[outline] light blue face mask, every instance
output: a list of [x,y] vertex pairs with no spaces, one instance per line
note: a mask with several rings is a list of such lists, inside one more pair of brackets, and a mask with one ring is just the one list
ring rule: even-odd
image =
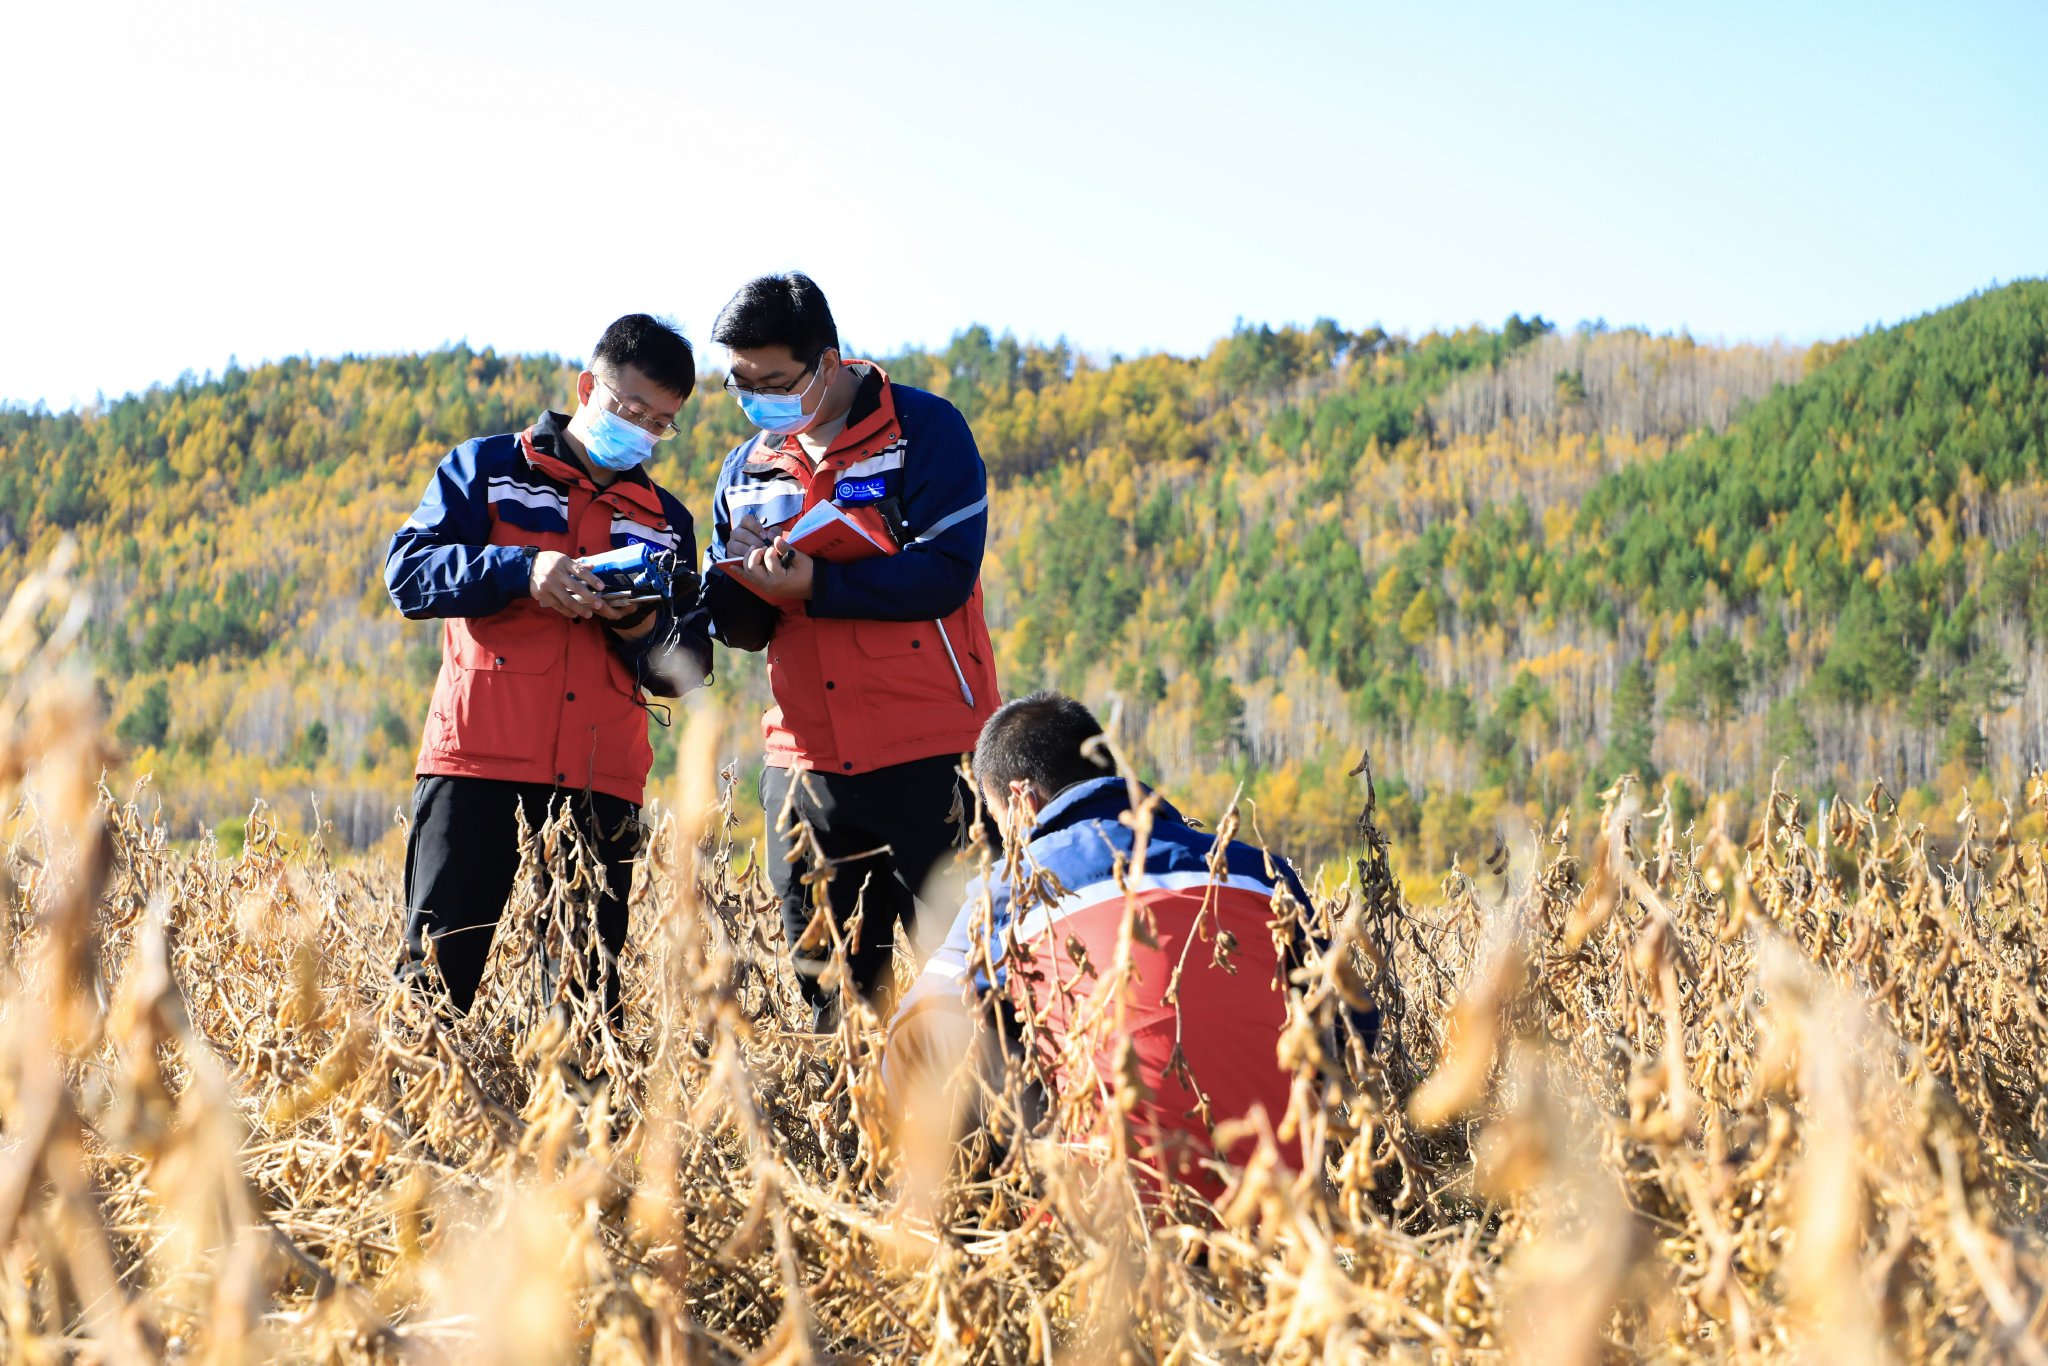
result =
[[822,374],[822,363],[814,367],[811,381],[800,391],[790,394],[763,394],[743,389],[734,389],[735,396],[746,418],[757,427],[770,434],[784,436],[801,433],[816,420],[816,412],[805,414],[802,407],[805,398]]
[[594,463],[605,469],[620,472],[634,469],[651,457],[657,438],[642,428],[603,408],[592,404],[584,404],[570,425]]

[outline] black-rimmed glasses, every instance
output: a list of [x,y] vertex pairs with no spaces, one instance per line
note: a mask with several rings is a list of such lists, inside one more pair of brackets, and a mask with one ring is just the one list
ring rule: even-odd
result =
[[606,391],[606,407],[611,412],[654,436],[657,441],[670,440],[681,433],[673,418],[664,418],[636,401],[623,396],[606,381],[599,377],[596,383]]

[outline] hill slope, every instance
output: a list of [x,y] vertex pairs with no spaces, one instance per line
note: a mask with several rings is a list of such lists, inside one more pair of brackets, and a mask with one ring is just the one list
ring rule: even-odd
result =
[[[1197,360],[1150,356],[1104,364],[969,329],[943,351],[888,359],[897,378],[944,392],[970,416],[997,484],[987,587],[1008,692],[1053,683],[1122,707],[1122,730],[1149,771],[1209,811],[1245,780],[1269,835],[1319,852],[1341,846],[1351,813],[1339,775],[1370,744],[1417,868],[1438,868],[1630,770],[1669,774],[1688,809],[1717,791],[1750,799],[1785,755],[1793,778],[1824,788],[1874,774],[1942,796],[1973,776],[2014,792],[2023,762],[2048,752],[2048,588],[2048,284],[2023,281],[1889,330],[1803,353],[1707,346],[1635,331],[1557,333],[1539,319],[1413,340],[1335,328],[1242,330]],[[92,639],[135,766],[155,771],[184,829],[240,814],[257,794],[313,791],[350,844],[374,840],[402,799],[433,664],[433,632],[390,611],[377,575],[383,547],[439,454],[461,436],[519,426],[568,392],[568,364],[455,349],[416,357],[288,363],[160,388],[81,415],[0,411],[0,573],[11,579],[66,532],[81,538],[97,593]],[[733,406],[707,384],[659,475],[701,511],[719,456],[746,432]],[[744,717],[763,696],[757,661],[720,659],[718,688]],[[745,766],[756,752],[750,722],[736,725],[728,752]]]

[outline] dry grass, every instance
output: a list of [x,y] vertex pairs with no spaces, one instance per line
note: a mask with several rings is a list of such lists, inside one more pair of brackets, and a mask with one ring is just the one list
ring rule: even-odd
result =
[[[2038,944],[2048,893],[2042,853],[1973,814],[1962,847],[1937,861],[1882,795],[1832,806],[1823,830],[1787,795],[1750,848],[1688,830],[1618,790],[1582,862],[1566,834],[1446,880],[1440,905],[1403,903],[1362,782],[1361,857],[1337,900],[1309,911],[1336,947],[1288,988],[1295,1020],[1279,1047],[1298,1085],[1214,1210],[1146,1211],[1137,1159],[1120,1141],[1080,1154],[1048,1128],[1003,1144],[889,1146],[871,1022],[855,1012],[834,1038],[801,1035],[772,910],[754,871],[734,868],[702,721],[653,840],[636,914],[625,1026],[613,1036],[551,1005],[543,951],[573,910],[574,886],[507,919],[555,929],[509,936],[473,1018],[446,1029],[388,980],[399,927],[394,871],[289,855],[258,812],[239,860],[179,851],[97,782],[109,757],[71,648],[79,620],[61,566],[23,586],[0,626],[0,789],[9,835],[0,902],[0,1343],[7,1361],[1034,1361],[1779,1359],[2042,1360],[2048,1333],[2043,1221],[2048,1015]],[[1370,1054],[1336,1026],[1341,999],[1383,1002],[1387,1027]],[[616,1079],[591,1105],[565,1087],[565,1062]],[[573,873],[573,839],[536,831],[531,855]]]

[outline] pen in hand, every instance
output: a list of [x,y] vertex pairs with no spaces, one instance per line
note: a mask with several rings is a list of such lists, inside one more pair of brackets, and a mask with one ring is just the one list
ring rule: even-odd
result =
[[[768,528],[753,513],[747,513],[733,528],[732,543],[728,552],[735,557],[743,559],[754,549],[770,550],[774,540]],[[777,558],[782,568],[787,569],[793,565],[795,558],[795,550],[786,547]]]

